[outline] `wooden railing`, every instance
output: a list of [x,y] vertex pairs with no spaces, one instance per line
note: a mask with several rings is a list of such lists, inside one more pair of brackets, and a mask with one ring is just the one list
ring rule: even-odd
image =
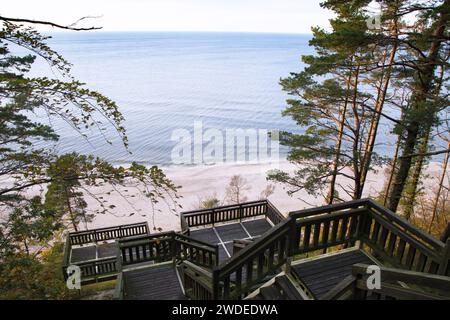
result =
[[94,282],[98,282],[100,278],[104,281],[116,278],[118,270],[117,265],[117,257],[111,258],[106,258],[90,261],[79,263],[77,265],[81,271],[81,275],[82,283],[86,284]]
[[242,297],[257,285],[266,280],[268,276],[275,272],[293,256],[310,252],[336,248],[348,247],[357,245],[364,249],[369,250],[384,264],[410,270],[417,270],[444,275],[448,275],[450,254],[450,241],[446,245],[423,232],[393,213],[370,200],[359,200],[351,202],[296,212],[292,212],[289,217],[270,230],[261,238],[246,247],[228,261],[213,270],[213,299],[238,299]]
[[126,290],[126,283],[125,278],[122,272],[119,272],[117,277],[115,290],[113,299],[116,300],[123,300],[124,298],[124,293]]
[[71,245],[81,245],[90,243],[94,243],[102,241],[112,240],[135,236],[145,235],[149,234],[149,229],[147,223],[139,223],[135,224],[132,224],[114,227],[96,229],[84,231],[70,233],[69,236]]
[[119,247],[122,265],[124,266],[152,261],[158,263],[170,261],[175,259],[181,261],[187,260],[209,268],[215,267],[218,263],[218,246],[211,245],[174,232],[169,232],[132,239],[128,239],[119,241]]
[[275,225],[276,225],[282,222],[286,219],[282,213],[268,200],[266,200],[267,204],[267,208],[266,217]]
[[254,239],[240,239],[236,240],[233,240],[233,250],[232,254],[233,256],[237,254],[249,245],[253,243],[254,241]]
[[269,276],[274,274],[286,261],[289,256],[289,248],[291,223],[281,223],[276,226],[262,238],[257,239],[254,243],[246,247],[228,261],[221,265],[213,271],[213,277],[214,299],[240,299],[247,293]]
[[219,249],[218,245],[213,245],[194,239],[188,237],[180,234],[174,234],[175,255],[177,260],[180,261],[189,261],[201,266],[206,267],[211,269],[219,264]]
[[436,300],[449,299],[450,295],[450,278],[431,274],[383,267],[380,268],[380,282],[378,288],[368,288],[368,278],[372,273],[366,273],[369,266],[362,264],[357,264],[353,266],[351,275],[345,279],[327,294],[323,299],[326,300],[349,300],[347,299],[360,300]]
[[188,236],[190,235],[190,229],[187,223],[185,216],[182,214],[181,213],[180,217],[181,233]]
[[277,224],[284,220],[284,216],[269,202],[266,200],[260,200],[262,201],[257,201],[233,205],[225,206],[209,209],[192,211],[181,213],[180,220],[182,232],[189,232],[189,228],[194,227],[213,225],[220,223],[232,221],[240,221],[247,218],[250,218],[264,215],[274,223],[272,224]]
[[404,269],[443,275],[449,275],[450,242],[446,245],[422,231],[391,211],[378,205],[374,201],[365,199],[351,202],[290,213],[290,217],[296,220],[296,226],[292,245],[294,254],[304,253],[317,250],[330,248],[342,244],[353,246],[358,241],[363,249],[368,250],[379,260],[388,266]]
[[211,300],[213,297],[213,292],[212,275],[210,271],[201,268],[194,264],[187,261],[185,261],[179,266],[180,273],[182,276],[183,285],[185,292],[186,296],[191,299],[198,300]]
[[[120,256],[120,264],[127,265],[149,261],[162,262],[174,260],[179,262],[182,278],[187,295],[193,299],[241,299],[275,274],[296,255],[354,246],[367,250],[385,266],[417,271],[449,276],[450,240],[447,245],[423,232],[395,214],[370,200],[358,200],[346,203],[294,212],[286,219],[267,201],[260,201],[234,206],[184,213],[182,217],[184,231],[188,231],[192,227],[242,219],[248,217],[264,215],[277,224],[260,238],[240,247],[240,251],[229,260],[218,266],[218,247],[192,239],[185,235],[174,232],[119,241]],[[344,290],[355,284],[350,277],[340,290]]]
[[337,212],[321,216],[311,217],[300,219],[295,221],[295,227],[293,235],[292,254],[301,254],[323,249],[327,249],[338,245],[347,244],[351,246],[359,239],[359,226],[364,215],[368,214],[366,208],[359,208],[341,212]]
[[423,232],[400,217],[371,201],[369,201],[370,215],[366,215],[361,230],[361,237],[363,244],[370,248],[373,254],[385,264],[394,267],[409,270],[434,274],[449,275],[450,241],[447,245]]

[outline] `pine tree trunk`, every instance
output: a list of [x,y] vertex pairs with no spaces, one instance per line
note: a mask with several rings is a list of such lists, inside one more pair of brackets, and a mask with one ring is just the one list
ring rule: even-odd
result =
[[401,139],[401,135],[399,135],[396,145],[396,149],[394,153],[394,156],[392,161],[391,170],[385,192],[383,205],[387,207],[388,197],[389,193],[392,185],[393,179],[395,175],[396,167],[398,159],[398,156],[400,148]]
[[[443,170],[442,174],[440,178],[439,184],[434,203],[432,215],[428,229],[429,234],[430,233],[433,225],[436,218],[437,212],[437,208],[439,203],[439,199],[441,194],[447,170],[449,159],[450,154],[448,153],[447,153],[444,160],[443,165]],[[450,149],[450,140],[448,143],[448,149]]]
[[[378,92],[377,103],[376,102],[375,112],[368,136],[368,140],[363,159],[361,177],[361,193],[359,197],[363,196],[362,195],[367,177],[371,164],[373,152],[375,146],[377,134],[381,117],[381,114],[383,110],[385,101],[391,78],[392,69],[392,65],[395,59],[397,51],[397,44],[395,44],[393,48],[389,57],[388,64],[388,69],[386,72],[386,77],[381,78],[384,82],[382,90]],[[395,33],[397,37],[397,30]]]
[[409,186],[410,190],[409,191],[410,193],[406,200],[404,208],[404,215],[405,219],[409,221],[413,212],[418,192],[420,180],[425,162],[425,155],[428,150],[428,145],[430,133],[431,128],[429,127],[423,139],[418,151],[419,155],[417,156],[413,170],[413,172]]
[[[428,57],[423,61],[424,66],[418,76],[421,80],[417,89],[418,92],[411,98],[414,103],[412,110],[419,110],[424,105],[426,105],[427,98],[432,88],[433,78],[437,63],[438,54],[442,44],[447,24],[449,19],[449,15],[445,7],[450,4],[450,0],[446,0],[444,4],[441,6],[443,13],[441,13],[436,29],[433,35],[434,40],[431,45]],[[420,130],[420,126],[419,119],[413,118],[407,126],[406,132],[406,136],[402,153],[404,155],[400,159],[399,164],[399,168],[395,176],[392,190],[389,195],[389,199],[388,208],[396,213],[412,163],[412,157],[410,157],[414,152]],[[430,114],[430,117],[434,115]]]
[[[409,197],[407,197],[404,211],[404,215],[407,220],[409,220],[413,212],[416,200],[418,193],[419,184],[425,162],[425,155],[428,151],[429,147],[429,141],[433,125],[433,122],[430,120],[425,122],[427,126],[424,135],[423,139],[418,152],[419,155],[416,158],[414,169],[410,183],[408,187],[410,192]],[[441,72],[439,81],[439,85],[437,86],[435,94],[436,98],[438,98],[442,87],[444,76],[444,69],[441,65]],[[432,111],[433,115],[436,111],[437,112],[434,108]]]
[[333,164],[332,170],[332,174],[329,187],[328,196],[328,203],[329,205],[333,204],[334,200],[335,192],[335,188],[337,177],[338,170],[339,166],[339,160],[341,155],[341,151],[342,141],[345,124],[347,110],[349,99],[349,94],[352,76],[350,71],[349,77],[347,81],[347,92],[345,100],[344,105],[341,112],[341,117],[339,125],[339,131],[337,140],[335,158]]
[[355,126],[353,129],[354,134],[353,149],[353,157],[352,162],[353,160],[354,182],[353,199],[359,199],[362,192],[361,191],[360,180],[361,178],[360,173],[360,169],[359,154],[360,156],[359,147],[361,124],[360,118],[358,112],[357,98],[358,92],[359,75],[360,69],[360,64],[358,64],[355,75],[354,90],[352,102],[354,121]]

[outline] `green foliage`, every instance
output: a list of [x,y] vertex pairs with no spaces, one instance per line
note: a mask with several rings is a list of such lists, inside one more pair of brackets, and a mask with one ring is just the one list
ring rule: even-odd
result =
[[[319,27],[313,28],[313,38],[309,44],[316,49],[316,54],[303,56],[302,60],[306,65],[304,72],[292,73],[290,77],[281,80],[280,83],[285,91],[291,96],[287,101],[288,106],[283,112],[283,116],[291,117],[302,129],[300,135],[282,131],[280,142],[291,149],[287,160],[299,166],[293,175],[277,170],[270,172],[267,178],[290,186],[288,193],[293,194],[303,189],[314,196],[320,196],[334,175],[342,175],[345,168],[359,166],[362,150],[363,139],[361,137],[371,122],[365,109],[366,102],[373,98],[371,94],[363,92],[358,86],[360,67],[370,55],[364,48],[370,40],[367,31],[366,16],[354,8],[355,4],[339,3],[338,7],[332,7],[338,16],[331,21],[332,31],[328,32]],[[350,178],[356,181],[359,172],[355,171]],[[339,195],[335,190],[334,195]]]
[[212,197],[207,197],[207,198],[200,201],[199,209],[210,209],[215,208],[220,206],[221,202],[221,201],[214,196],[210,196]]
[[5,221],[0,222],[0,256],[0,261],[11,256],[18,251],[30,256],[30,248],[37,247],[46,246],[48,241],[52,239],[55,232],[61,228],[60,217],[55,211],[44,206],[40,197],[34,197],[29,201],[18,204],[8,216]]
[[[168,179],[160,168],[154,166],[149,168],[135,163],[128,167],[114,166],[104,160],[87,155],[73,154],[59,155],[54,153],[53,144],[59,138],[54,129],[52,120],[59,119],[86,139],[85,131],[98,130],[106,141],[110,142],[106,132],[111,127],[120,137],[124,147],[128,148],[128,140],[124,124],[124,118],[115,102],[95,91],[89,89],[71,75],[71,65],[59,54],[47,45],[48,38],[31,28],[4,21],[0,34],[0,176],[5,182],[0,187],[0,298],[15,299],[51,299],[68,298],[72,295],[66,291],[61,271],[62,249],[60,244],[53,246],[58,239],[61,231],[68,227],[66,221],[70,222],[71,228],[77,230],[82,222],[85,228],[96,214],[106,214],[115,206],[97,194],[92,193],[89,188],[111,188],[108,195],[116,191],[123,199],[128,197],[118,189],[131,187],[149,200],[149,206],[156,212],[155,205],[163,201],[171,211],[176,211],[178,186]],[[55,78],[39,77],[29,77],[28,74],[37,58],[46,62],[55,73]],[[29,198],[29,190],[35,186],[46,192],[45,201],[40,197]],[[99,204],[97,210],[88,207],[87,197],[92,197]],[[18,55],[14,53],[18,47],[25,50],[30,54]],[[46,115],[48,123],[36,120],[36,115]]]
[[[380,26],[370,29],[367,20],[374,12],[368,7],[374,1],[359,1],[327,0],[320,5],[334,12],[336,17],[330,20],[331,32],[319,27],[313,27],[313,37],[309,44],[317,51],[313,54],[301,57],[306,66],[302,72],[294,73],[280,82],[284,90],[291,96],[287,101],[288,106],[282,115],[291,117],[301,128],[301,134],[283,133],[281,142],[290,148],[289,160],[300,168],[293,174],[277,171],[269,173],[269,179],[287,184],[292,194],[303,189],[316,196],[322,195],[332,203],[333,198],[340,199],[335,187],[337,183],[346,195],[356,199],[362,196],[368,172],[388,160],[376,153],[378,126],[387,124],[389,129],[400,137],[400,149],[406,157],[399,158],[400,169],[392,171],[399,177],[393,185],[397,192],[404,188],[410,168],[417,171],[412,175],[417,176],[425,162],[419,157],[412,162],[410,155],[416,153],[424,153],[431,148],[432,134],[437,134],[448,119],[444,110],[448,109],[448,89],[445,85],[448,81],[448,34],[446,27],[450,9],[447,1],[377,1],[380,7]],[[328,194],[321,194],[328,185]],[[411,189],[416,192],[417,186]]]
[[69,299],[77,297],[77,293],[67,289],[61,270],[63,257],[63,243],[57,243],[50,249],[44,251],[40,259],[29,255],[18,254],[4,259],[0,265],[0,299],[10,299],[14,300],[19,299]]

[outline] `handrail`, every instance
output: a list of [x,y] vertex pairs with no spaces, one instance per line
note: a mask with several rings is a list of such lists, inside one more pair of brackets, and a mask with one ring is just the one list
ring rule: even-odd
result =
[[295,218],[304,218],[312,216],[334,212],[342,210],[351,209],[367,205],[368,203],[367,199],[359,199],[361,200],[356,200],[319,207],[306,209],[295,211],[290,212],[288,216]]
[[255,251],[257,251],[265,246],[268,239],[273,239],[273,237],[278,235],[290,226],[290,222],[286,220],[286,222],[278,225],[274,227],[263,237],[258,238],[241,251],[236,255],[225,261],[220,264],[218,268],[222,272],[226,272],[230,270],[235,266],[241,264],[241,260],[249,257],[255,254]]
[[209,271],[202,268],[188,261],[183,261],[179,267],[182,273],[183,285],[186,295],[190,298],[196,300],[211,300],[213,296],[213,285],[212,281],[213,277]]
[[193,242],[198,244],[202,246],[204,246],[210,248],[214,250],[216,249],[217,245],[213,245],[209,243],[196,239],[190,237],[182,234],[179,234],[175,233],[175,237],[178,238],[180,238],[186,240],[190,242]]
[[124,265],[129,265],[139,263],[146,261],[154,261],[163,262],[173,260],[192,260],[200,264],[211,268],[218,264],[219,252],[218,246],[209,244],[172,231],[163,233],[146,236],[129,240],[129,239],[119,240],[118,245],[121,259]]
[[197,272],[204,276],[212,279],[212,272],[211,272],[208,270],[198,266],[198,265],[195,264],[188,261],[183,261],[181,265],[182,267],[183,265],[187,266],[196,272]]
[[72,235],[82,234],[84,233],[99,232],[112,230],[119,229],[123,229],[129,227],[143,226],[147,226],[148,225],[147,222],[138,222],[140,223],[136,223],[130,224],[120,225],[109,227],[105,227],[88,230],[85,230],[74,232],[69,233]]
[[[229,260],[223,263],[213,271],[214,299],[233,299],[240,298],[243,293],[248,292],[256,285],[262,282],[268,275],[273,273],[285,263],[289,255],[289,232],[292,227],[293,220],[286,220],[273,228],[265,234],[265,236],[256,240],[251,244],[239,252]],[[235,284],[233,288],[231,287],[232,277]]]
[[222,209],[228,209],[240,206],[246,206],[258,204],[263,204],[267,202],[267,200],[256,200],[258,201],[244,202],[246,203],[228,205],[217,207],[209,209],[202,209],[190,211],[183,212],[182,214],[186,216],[187,215],[199,213],[208,212],[213,210]]
[[217,207],[209,209],[198,210],[181,213],[182,230],[184,231],[189,229],[190,227],[194,227],[212,225],[219,223],[244,219],[258,216],[267,215],[268,203],[266,200],[260,200],[251,202]]
[[367,272],[368,265],[362,264],[355,264],[352,269],[352,274],[355,278],[355,283],[353,297],[355,299],[366,299],[368,294],[374,294],[380,298],[407,299],[431,299],[433,300],[448,299],[450,292],[450,278],[448,277],[405,270],[395,269],[384,267],[380,267],[381,285],[381,289],[367,289],[367,279],[369,275]]
[[236,240],[233,240],[233,249],[232,256],[234,256],[243,249],[254,242],[254,239],[240,239]]
[[267,210],[266,217],[275,225],[279,224],[280,223],[286,219],[284,215],[268,200],[266,200],[267,204]]
[[[199,295],[213,299],[233,299],[240,298],[266,280],[268,276],[274,273],[294,255],[335,247],[341,245],[353,246],[357,244],[361,246],[367,246],[382,263],[387,262],[404,269],[444,274],[448,269],[450,257],[450,240],[447,246],[413,226],[405,220],[371,200],[364,199],[323,207],[291,212],[288,217],[281,220],[281,215],[277,210],[273,212],[275,220],[280,219],[278,223],[261,237],[249,244],[228,260],[218,265],[218,247],[191,238],[179,233],[171,232],[123,240],[119,241],[119,249],[130,248],[131,258],[150,252],[154,255],[151,259],[179,259],[182,265],[187,266],[192,277],[187,280],[196,292],[193,296]],[[218,221],[223,221],[229,218],[243,217],[244,209],[256,207],[245,213],[252,214],[266,214],[272,207],[276,209],[269,201],[264,200],[206,210],[198,210],[181,214],[185,218],[204,214],[208,215],[200,222],[215,223],[217,214]],[[202,264],[213,271],[197,276],[199,272],[191,265]],[[208,278],[212,281],[212,294],[204,283]],[[189,219],[186,219],[186,228],[190,227]],[[264,206],[264,213],[259,209],[260,204]],[[124,264],[130,263],[125,260]]]
[[[385,267],[380,267],[381,273],[380,271],[381,281],[384,282],[396,282],[400,281],[409,284],[414,284],[424,286],[435,289],[446,291],[450,293],[450,277],[443,276],[417,272],[408,270],[397,269]],[[368,265],[364,264],[355,264],[352,268],[352,273],[354,276],[359,275],[368,275],[367,272]]]
[[187,223],[185,216],[182,214],[180,214],[180,220],[181,230],[182,234],[188,235],[189,237],[190,233],[190,229]]
[[122,272],[119,272],[118,276],[117,277],[113,300],[122,300],[124,299],[125,283],[125,277],[124,277]]
[[[265,270],[259,270],[259,276],[248,284],[241,281],[243,269],[247,264],[253,268],[254,259],[258,259],[257,268],[267,268],[262,264],[266,264],[265,257],[261,253],[274,246],[279,240],[285,236],[289,239],[289,256],[327,248],[342,244],[354,245],[358,240],[366,243],[368,239],[374,239],[375,243],[381,243],[383,251],[388,244],[390,251],[385,253],[378,251],[383,257],[389,257],[399,241],[412,247],[407,247],[408,252],[407,263],[400,266],[404,268],[423,268],[430,258],[437,266],[436,272],[440,268],[439,264],[446,258],[441,257],[445,245],[427,235],[387,210],[383,210],[371,200],[364,199],[344,203],[301,211],[291,212],[288,218],[234,256],[217,267],[213,272],[214,282],[215,298],[235,298],[246,291],[252,283],[263,279],[266,274]],[[372,221],[373,219],[382,225],[381,230],[367,229],[367,221]],[[428,249],[424,244],[433,245],[435,250]],[[413,238],[407,233],[410,231],[417,238]],[[284,257],[281,253],[283,264],[288,256]],[[232,273],[237,280],[231,280]],[[235,281],[234,287],[230,284]],[[385,242],[389,239],[389,243]]]
[[297,254],[310,252],[325,249],[344,244],[353,244],[360,238],[360,228],[362,217],[369,212],[364,208],[358,208],[345,211],[339,211],[325,215],[314,216],[306,218],[295,220],[295,227],[292,236],[292,253]]
[[327,213],[350,209],[358,207],[365,206],[373,210],[379,211],[377,212],[391,221],[389,222],[394,222],[428,243],[435,248],[439,250],[443,249],[446,245],[444,243],[419,229],[400,216],[394,213],[388,209],[383,207],[371,199],[360,199],[357,200],[329,205],[326,206],[290,212],[288,216],[296,218],[304,218],[321,214],[327,214]]
[[385,220],[381,217],[380,217],[376,215],[373,216],[375,220],[375,221],[379,223],[380,225],[390,229],[398,235],[400,235],[404,238],[405,238],[407,242],[422,250],[427,254],[430,256],[438,258],[440,251],[441,248],[439,246],[439,250],[434,251],[426,246],[422,243],[420,241],[421,239],[419,240],[413,237],[403,230],[399,228]]
[[442,250],[445,246],[443,242],[433,237],[427,233],[421,230],[400,216],[394,213],[388,209],[381,206],[371,199],[365,199],[372,210],[376,210],[392,222],[396,223],[400,226],[413,234],[429,244],[438,250]]
[[102,228],[82,231],[69,233],[68,237],[70,238],[71,245],[80,245],[102,241],[117,239],[133,236],[144,235],[149,234],[149,229],[147,223],[136,223],[134,224],[124,225],[113,227]]
[[112,279],[116,278],[118,270],[117,267],[117,258],[115,257],[113,258],[102,258],[97,260],[85,261],[77,264],[81,271],[81,282],[85,284],[87,283],[94,282],[98,281],[98,278],[101,277],[107,279]]
[[161,238],[166,237],[171,237],[176,233],[173,231],[168,231],[170,232],[166,232],[155,234],[138,236],[124,239],[119,239],[118,243],[119,247],[130,246],[137,244],[140,244],[144,242],[161,239]]

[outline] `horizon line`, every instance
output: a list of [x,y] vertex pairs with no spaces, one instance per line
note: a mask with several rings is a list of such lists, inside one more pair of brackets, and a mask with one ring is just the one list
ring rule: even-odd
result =
[[102,30],[104,29],[94,30],[79,31],[71,30],[47,29],[45,30],[36,30],[40,32],[63,33],[85,33],[83,32],[92,33],[224,33],[247,34],[269,34],[292,35],[312,35],[312,33],[300,32],[263,31],[232,31],[210,30]]

